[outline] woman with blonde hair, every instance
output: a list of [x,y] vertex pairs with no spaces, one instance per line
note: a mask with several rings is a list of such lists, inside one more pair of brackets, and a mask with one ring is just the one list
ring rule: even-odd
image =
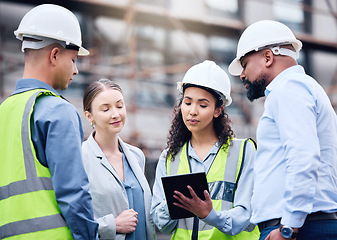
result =
[[144,174],[145,160],[144,154],[139,148],[130,145],[126,143],[118,136],[124,126],[126,118],[126,109],[122,90],[119,85],[108,79],[100,79],[102,80],[92,82],[85,91],[83,98],[84,115],[94,128],[94,130],[87,140],[83,142],[82,151],[84,166],[89,178],[90,188],[93,200],[94,213],[95,217],[99,224],[99,229],[98,231],[100,239],[122,239],[131,240],[146,239],[150,240],[155,239],[155,230],[149,214],[151,199],[151,192],[147,181]]

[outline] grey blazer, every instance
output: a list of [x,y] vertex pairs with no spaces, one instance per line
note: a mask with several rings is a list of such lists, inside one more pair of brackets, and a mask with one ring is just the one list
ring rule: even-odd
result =
[[[99,229],[98,231],[100,239],[119,239],[124,240],[126,235],[122,234],[116,233],[116,227],[115,218],[123,211],[129,208],[127,195],[122,182],[95,140],[91,134],[89,138],[83,142],[82,147],[83,163],[89,179],[90,189],[93,202],[93,206],[95,218],[99,224]],[[149,213],[152,197],[150,188],[144,174],[145,161],[145,157],[142,151],[138,148],[125,143],[119,138],[118,141],[124,152],[128,161],[144,192],[144,198],[146,219],[147,239],[151,240],[155,239],[155,228],[153,222]]]

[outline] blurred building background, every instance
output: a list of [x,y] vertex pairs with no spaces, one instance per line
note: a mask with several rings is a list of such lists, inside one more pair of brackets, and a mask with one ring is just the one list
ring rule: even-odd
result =
[[[43,3],[55,3],[63,6],[74,12],[80,21],[83,37],[83,46],[90,50],[91,56],[78,59],[79,73],[67,90],[61,92],[78,110],[82,117],[86,139],[92,130],[84,117],[82,109],[82,96],[85,88],[91,81],[106,78],[114,80],[123,87],[127,110],[127,123],[120,135],[125,141],[142,148],[147,158],[146,173],[151,186],[153,185],[155,167],[161,151],[166,145],[166,140],[172,116],[172,110],[178,96],[175,83],[181,80],[189,67],[206,59],[213,60],[227,72],[228,65],[235,56],[237,42],[241,33],[249,24],[262,19],[278,20],[289,26],[303,43],[299,63],[304,66],[308,74],[312,75],[326,90],[335,109],[337,108],[337,0],[331,0],[70,0],[48,1],[6,1],[0,0],[0,104],[14,89],[16,80],[21,77],[23,70],[23,57],[20,41],[16,40],[12,31],[16,30],[23,15],[36,5]],[[263,110],[263,98],[251,103],[246,99],[245,90],[238,77],[230,76],[232,84],[232,93],[233,103],[226,109],[231,118],[236,135],[240,138],[247,137],[255,138],[256,125]]]

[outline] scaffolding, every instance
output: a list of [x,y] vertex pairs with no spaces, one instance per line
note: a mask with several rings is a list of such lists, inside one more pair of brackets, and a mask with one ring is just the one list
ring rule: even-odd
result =
[[[83,28],[84,45],[89,47],[91,56],[80,60],[78,66],[83,78],[81,82],[84,86],[95,78],[103,76],[127,82],[127,91],[130,98],[127,111],[132,114],[132,129],[128,133],[130,141],[137,138],[141,141],[149,137],[137,127],[137,119],[142,118],[138,114],[141,110],[149,107],[139,104],[140,86],[145,85],[148,92],[168,94],[166,97],[172,104],[162,108],[149,108],[146,113],[155,115],[162,114],[169,118],[176,94],[175,89],[175,83],[191,66],[206,59],[210,59],[221,62],[226,54],[215,54],[210,52],[207,44],[201,45],[196,36],[200,35],[205,38],[212,36],[237,40],[242,32],[253,20],[248,18],[251,7],[257,4],[270,10],[276,1],[301,8],[305,18],[303,22],[303,31],[297,31],[296,36],[303,42],[305,54],[304,60],[310,72],[314,63],[312,59],[312,54],[318,52],[329,55],[329,57],[337,59],[337,8],[336,3],[329,0],[322,1],[306,0],[301,1],[241,0],[236,1],[238,12],[236,16],[221,14],[214,13],[206,0],[183,0],[178,4],[199,4],[203,14],[184,14],[184,9],[177,12],[172,7],[178,1],[150,0],[131,0],[127,1],[115,0],[68,0],[54,2],[63,6],[80,15],[81,24]],[[256,123],[260,113],[261,105],[257,110],[244,98],[245,90],[238,79],[233,78],[232,96],[238,117],[234,119],[241,129],[249,128],[249,130],[240,134],[250,136],[255,132]],[[165,30],[166,40],[168,35],[178,32],[188,51],[178,62],[173,55],[180,55],[179,51],[173,53],[174,44],[165,42],[166,46],[161,48],[150,44],[146,45],[146,40],[140,38],[138,32],[139,26],[149,26]],[[8,42],[1,40],[0,45],[0,90],[1,98],[6,97],[9,93],[4,91],[4,76],[19,69],[23,64],[23,58],[11,53],[6,52]],[[94,23],[97,19],[103,17],[116,20],[124,24],[117,41],[112,42],[98,30]],[[335,39],[326,39],[310,32],[311,25],[318,24],[314,19],[313,15],[329,17],[333,23],[330,27],[335,35]],[[335,60],[328,70],[333,73],[324,80],[317,78],[327,92],[333,105],[337,107],[337,64]],[[152,65],[141,59],[145,52],[152,52],[159,53],[161,60]],[[26,4],[30,7],[44,2],[42,1],[10,1],[11,4]],[[163,146],[166,137],[161,131],[160,136],[161,140],[159,145]],[[1,36],[6,34],[6,25],[1,24]],[[236,53],[234,48],[231,54],[226,61]],[[162,124],[168,128],[169,120]],[[154,137],[154,142],[158,142],[158,138]],[[222,66],[227,67],[225,60]],[[2,19],[1,23],[7,21]]]

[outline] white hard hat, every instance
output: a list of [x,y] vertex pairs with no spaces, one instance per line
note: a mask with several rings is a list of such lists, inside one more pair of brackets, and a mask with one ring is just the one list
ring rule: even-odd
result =
[[282,23],[276,21],[268,20],[263,20],[254,23],[245,29],[240,38],[238,42],[236,58],[231,62],[228,69],[229,73],[235,76],[240,75],[243,69],[239,60],[248,53],[252,51],[257,51],[267,46],[277,45],[279,46],[288,44],[292,44],[296,52],[286,50],[282,48],[278,49],[277,53],[281,55],[287,55],[297,59],[299,55],[302,45],[301,41],[297,40],[292,31],[287,26]]
[[182,81],[177,83],[177,89],[181,92],[183,92],[183,88],[184,84],[191,84],[206,87],[211,89],[221,95],[225,98],[223,102],[226,107],[231,104],[232,100],[230,96],[231,86],[228,76],[225,71],[221,68],[214,62],[209,60],[206,60],[203,62],[195,65],[190,68],[186,73]]
[[77,18],[72,12],[65,8],[57,5],[51,4],[42,4],[30,10],[22,19],[18,28],[14,33],[18,39],[23,40],[23,36],[37,36],[34,38],[43,37],[40,39],[53,39],[64,42],[66,46],[76,46],[79,51],[78,55],[88,55],[89,51],[82,47],[81,32],[80,26]]

